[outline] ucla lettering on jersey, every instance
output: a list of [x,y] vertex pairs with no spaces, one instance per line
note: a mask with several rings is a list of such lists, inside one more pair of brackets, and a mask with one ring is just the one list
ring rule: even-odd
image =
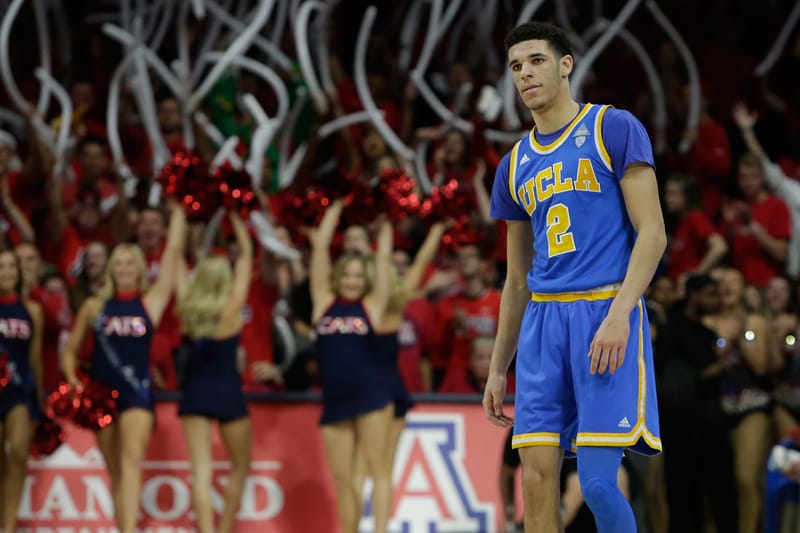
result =
[[528,284],[532,292],[553,293],[580,291],[622,281],[635,238],[634,231],[628,216],[619,184],[623,169],[614,169],[602,137],[602,119],[608,107],[586,104],[572,121],[552,143],[543,146],[537,141],[534,130],[514,146],[510,155],[508,177],[508,191],[514,201],[524,208],[530,217],[533,230],[535,255],[533,267],[528,276]]

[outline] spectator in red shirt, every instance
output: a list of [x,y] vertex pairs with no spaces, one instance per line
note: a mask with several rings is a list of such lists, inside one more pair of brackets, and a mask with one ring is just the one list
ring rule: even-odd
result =
[[[492,351],[494,347],[494,336],[477,336],[471,341],[468,367],[451,367],[437,392],[444,393],[460,393],[464,394],[475,393],[482,394],[488,378]],[[509,379],[507,392],[513,393],[514,389],[513,374]]]
[[755,156],[748,153],[741,157],[738,168],[738,184],[742,195],[742,199],[727,199],[723,202],[721,232],[725,236],[730,246],[732,265],[742,273],[747,283],[759,287],[764,287],[772,277],[783,273],[791,230],[789,209],[783,201],[769,193],[765,187],[765,178],[760,160]]
[[669,177],[666,182],[664,192],[664,202],[671,229],[669,236],[668,259],[668,271],[671,278],[676,281],[682,276],[692,273],[706,272],[720,261],[727,252],[728,248],[724,238],[719,234],[706,213],[700,208],[693,178],[688,175],[676,174]]
[[449,368],[455,366],[466,367],[469,359],[471,339],[476,336],[491,336],[496,333],[499,314],[500,294],[497,290],[490,288],[487,277],[487,264],[481,255],[481,251],[477,245],[471,244],[462,246],[457,252],[458,266],[463,282],[462,288],[459,294],[443,299],[437,303],[437,312],[439,319],[440,342],[432,360],[434,389],[438,388]]

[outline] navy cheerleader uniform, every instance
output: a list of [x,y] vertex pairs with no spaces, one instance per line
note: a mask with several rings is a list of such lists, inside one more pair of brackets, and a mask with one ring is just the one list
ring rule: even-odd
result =
[[39,414],[35,383],[30,365],[30,344],[33,328],[31,316],[24,304],[18,297],[0,298],[0,353],[7,358],[8,384],[0,392],[0,419],[5,420],[9,412],[19,404],[27,404],[30,417],[33,421],[38,418]]
[[323,411],[320,424],[330,424],[350,419],[384,407],[392,400],[376,360],[376,336],[362,303],[338,299],[327,310],[316,324],[316,349],[323,389]]
[[722,409],[727,416],[731,427],[735,427],[746,416],[755,412],[762,412],[769,414],[772,407],[772,398],[770,394],[768,385],[763,378],[756,375],[748,365],[740,351],[736,347],[730,357],[730,362],[721,376],[721,384],[722,392],[721,403]]
[[241,377],[237,367],[237,350],[241,336],[237,335],[224,339],[192,339],[183,379],[178,415],[196,415],[214,418],[223,423],[248,416],[247,405],[242,389]]
[[120,412],[130,408],[142,408],[152,411],[154,407],[150,387],[149,357],[153,332],[153,326],[145,309],[140,294],[129,295],[119,294],[107,301],[102,311],[95,320],[93,326],[95,340],[91,360],[91,378],[111,387],[119,392],[117,403]]
[[394,418],[400,418],[405,417],[407,411],[415,405],[415,404],[407,390],[404,383],[398,367],[399,339],[397,331],[392,333],[380,334],[376,334],[377,348],[377,360],[379,368],[384,374],[383,379],[385,380],[391,400],[394,404]]

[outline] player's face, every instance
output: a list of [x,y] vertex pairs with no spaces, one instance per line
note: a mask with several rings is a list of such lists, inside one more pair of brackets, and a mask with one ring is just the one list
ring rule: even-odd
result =
[[140,274],[139,269],[133,254],[127,250],[121,250],[115,257],[111,267],[111,275],[118,290],[127,291],[135,290],[137,286]]
[[363,297],[367,286],[366,273],[364,264],[361,260],[353,259],[346,264],[343,270],[338,284],[339,288],[339,296],[349,300],[357,300]]
[[531,40],[517,43],[508,50],[508,64],[516,87],[524,103],[531,111],[538,112],[548,109],[557,96],[565,87],[567,78],[572,68],[572,56],[557,57],[547,42],[543,40]]
[[679,183],[672,181],[668,181],[665,186],[664,195],[665,208],[668,213],[678,213],[685,208],[685,198],[682,187]]

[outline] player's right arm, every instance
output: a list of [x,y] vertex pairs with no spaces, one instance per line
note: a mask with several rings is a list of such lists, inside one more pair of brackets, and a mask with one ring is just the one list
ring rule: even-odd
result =
[[523,314],[531,296],[527,283],[527,274],[533,261],[533,233],[530,221],[520,221],[508,220],[507,225],[507,259],[508,271],[501,297],[497,334],[491,360],[489,376],[484,394],[483,405],[486,416],[492,423],[505,427],[513,425],[513,419],[503,413],[503,401],[506,391],[506,376],[517,347]]

